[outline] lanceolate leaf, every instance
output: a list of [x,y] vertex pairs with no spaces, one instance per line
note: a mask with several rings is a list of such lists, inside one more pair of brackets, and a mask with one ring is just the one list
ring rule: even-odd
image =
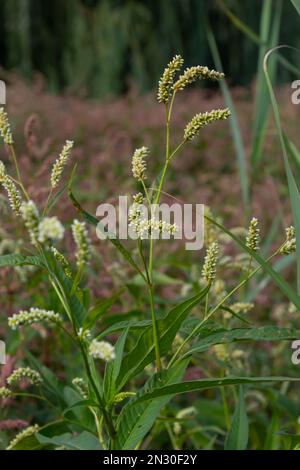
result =
[[117,378],[120,371],[125,344],[129,330],[129,326],[123,333],[118,340],[115,346],[115,359],[107,363],[105,371],[104,382],[104,388],[105,398],[107,402],[110,402],[114,397],[116,393],[117,387]]
[[245,450],[247,447],[249,435],[249,426],[245,404],[243,387],[241,385],[239,388],[239,395],[238,400],[232,420],[230,429],[226,439],[225,446],[225,450]]
[[24,266],[31,265],[43,268],[45,268],[45,266],[40,257],[36,256],[24,256],[20,254],[8,254],[6,255],[1,255],[0,258],[0,267],[5,267],[10,266],[14,267],[19,266]]
[[137,397],[132,400],[123,408],[117,423],[117,436],[116,448],[124,450],[134,449],[142,440],[146,434],[152,427],[161,409],[166,405],[170,398],[170,397],[159,398],[145,403],[139,403],[139,397],[142,397],[144,394],[161,385],[167,385],[182,378],[189,361],[184,361],[179,364],[162,373],[154,375],[145,386],[143,390],[138,393]]
[[291,340],[300,338],[300,331],[287,328],[281,328],[274,326],[264,326],[266,327],[246,328],[238,328],[230,330],[223,330],[219,332],[212,332],[212,334],[208,335],[201,339],[201,333],[197,343],[193,345],[189,351],[185,353],[183,357],[196,353],[202,352],[217,344],[223,344],[241,341],[270,341]]
[[298,378],[284,377],[250,377],[252,378],[230,376],[230,377],[215,379],[217,378],[211,378],[192,381],[173,384],[156,389],[142,396],[138,400],[139,403],[168,395],[168,396],[197,391],[205,389],[215,388],[223,386],[245,384],[259,384],[268,383],[300,381]]
[[296,9],[300,16],[300,0],[291,0],[292,3]]
[[[123,360],[120,373],[117,381],[120,389],[126,384],[126,382],[139,373],[144,370],[145,366],[152,362],[155,358],[154,345],[152,333],[152,327],[148,327],[140,336],[138,342],[131,352],[126,355]],[[189,313],[205,296],[209,289],[208,286],[196,295],[178,305],[169,312],[164,319],[158,321],[160,348],[161,355],[165,355],[169,351],[178,330]]]
[[296,237],[297,270],[297,292],[300,296],[300,216],[299,212],[300,202],[300,194],[289,162],[288,153],[281,124],[280,112],[277,103],[275,94],[273,89],[269,71],[268,68],[268,61],[272,53],[283,47],[288,47],[286,46],[279,46],[271,50],[266,55],[264,61],[264,71],[270,95],[271,102],[273,109],[275,121],[280,143],[282,150],[285,168],[288,184],[290,200],[293,217],[293,222],[295,227]]

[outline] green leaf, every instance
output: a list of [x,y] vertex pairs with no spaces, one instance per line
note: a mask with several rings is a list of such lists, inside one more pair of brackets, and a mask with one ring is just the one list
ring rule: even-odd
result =
[[100,300],[88,313],[83,323],[84,328],[92,328],[100,317],[107,313],[119,298],[122,293],[124,290],[123,288],[122,290],[116,293],[110,297],[109,298]]
[[144,395],[138,399],[139,403],[161,397],[197,391],[205,389],[217,388],[223,386],[246,384],[276,383],[279,382],[298,382],[300,379],[288,377],[240,377],[230,376],[230,377],[215,379],[217,378],[211,378],[192,381],[173,384],[171,385],[158,388]]
[[102,448],[97,437],[90,433],[85,431],[80,434],[74,437],[71,433],[65,433],[61,435],[52,437],[45,436],[38,432],[37,436],[38,441],[42,444],[50,444],[56,447],[63,447],[67,449],[74,450],[101,450]]
[[0,267],[5,267],[10,266],[14,267],[19,266],[24,266],[31,265],[43,268],[45,268],[45,266],[40,257],[36,256],[25,256],[18,254],[7,254],[5,255],[1,255],[0,258]]
[[104,381],[104,390],[106,402],[111,402],[115,396],[117,389],[117,379],[120,371],[124,350],[125,344],[129,330],[129,326],[123,333],[118,340],[115,346],[115,359],[107,363],[105,370]]
[[[255,167],[261,162],[263,144],[267,127],[269,110],[269,102],[267,90],[267,86],[262,66],[264,57],[267,51],[268,50],[278,44],[282,10],[282,1],[277,2],[276,9],[273,9],[272,0],[264,0],[262,8],[260,30],[260,35],[262,42],[259,49],[259,54],[257,66],[257,76],[256,93],[255,106],[254,125],[252,141],[251,163]],[[276,73],[277,69],[276,64],[276,57],[272,61],[270,68],[270,74],[272,81],[276,81]]]
[[68,278],[66,276],[61,266],[57,261],[52,253],[52,252],[44,250],[45,262],[47,264],[47,268],[52,278],[54,278],[55,283],[59,285],[60,289],[63,293],[64,299],[69,308],[70,314],[67,311],[68,316],[71,316],[70,320],[75,323],[78,330],[81,327],[85,318],[87,314],[87,310],[79,299],[76,293],[72,294],[72,281]]
[[161,398],[150,401],[146,403],[137,403],[144,394],[161,385],[167,385],[182,378],[189,361],[184,361],[168,370],[154,375],[147,383],[142,390],[140,390],[135,398],[130,400],[128,404],[124,406],[118,419],[117,426],[117,435],[116,448],[124,450],[132,450],[139,444],[153,425],[160,411],[169,401],[169,397]]
[[[230,92],[225,80],[220,81],[220,85],[226,106],[230,109],[231,115],[229,122],[230,124],[237,162],[244,206],[249,209],[250,199],[250,189],[249,182],[246,159],[244,148],[243,140],[236,111]],[[207,37],[209,45],[213,58],[216,67],[219,71],[223,71],[221,59],[214,35],[211,27],[207,26]]]
[[247,415],[246,407],[244,397],[243,387],[241,385],[239,388],[239,395],[238,400],[232,420],[231,424],[230,429],[226,438],[225,445],[225,450],[245,450],[247,447],[249,435],[249,425]]
[[125,329],[129,326],[132,331],[137,330],[143,330],[146,328],[151,326],[152,324],[151,320],[146,320],[134,321],[131,320],[127,321],[119,322],[115,324],[114,324],[106,329],[98,335],[97,334],[97,339],[101,338]]
[[230,330],[226,330],[224,329],[219,332],[213,332],[209,335],[205,334],[205,338],[201,338],[201,332],[200,334],[199,341],[191,347],[191,348],[183,357],[196,353],[202,352],[217,344],[225,344],[240,341],[271,341],[292,340],[300,337],[300,331],[287,328],[281,328],[274,326],[263,326],[265,327],[247,328],[238,328]]
[[292,3],[296,9],[300,16],[300,0],[291,0]]
[[[155,357],[152,328],[150,325],[140,336],[134,348],[123,359],[120,373],[117,380],[120,389],[132,378],[144,370],[145,366],[152,362]],[[209,286],[208,286],[197,294],[189,299],[183,302],[174,308],[162,319],[157,321],[159,335],[160,351],[162,356],[168,353],[172,345],[174,339],[183,322],[192,309],[203,299],[209,290]]]
[[274,114],[276,126],[282,151],[287,178],[294,225],[296,234],[296,244],[297,266],[297,292],[300,296],[300,215],[299,211],[300,203],[300,195],[290,165],[288,155],[288,149],[287,149],[281,124],[280,112],[277,103],[268,68],[268,61],[272,53],[280,48],[289,46],[278,46],[267,53],[264,60],[264,70]]

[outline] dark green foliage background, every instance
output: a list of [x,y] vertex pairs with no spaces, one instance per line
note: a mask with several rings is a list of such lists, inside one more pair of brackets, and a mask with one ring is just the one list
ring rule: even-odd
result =
[[[185,57],[187,65],[198,63],[213,65],[207,43],[205,26],[207,19],[211,24],[221,51],[225,70],[232,83],[245,85],[251,81],[256,73],[257,61],[257,48],[234,27],[219,8],[216,0],[53,0],[49,1],[35,0],[1,0],[0,5],[0,64],[2,68],[19,72],[27,79],[31,79],[34,71],[39,71],[46,77],[49,89],[55,92],[64,89],[85,90],[89,96],[104,96],[123,93],[133,81],[143,91],[153,87],[163,68],[174,53],[180,53]],[[226,6],[253,29],[258,32],[262,0],[225,0]],[[295,44],[298,25],[298,19],[289,1],[284,1],[284,7],[281,34],[281,42]],[[279,0],[273,0],[275,9]]]

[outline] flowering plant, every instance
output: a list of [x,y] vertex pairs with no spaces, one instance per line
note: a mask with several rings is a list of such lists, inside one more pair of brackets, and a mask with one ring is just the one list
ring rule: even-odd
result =
[[[132,173],[141,191],[134,195],[129,215],[130,225],[137,234],[136,248],[131,251],[117,239],[112,238],[105,243],[111,242],[138,277],[138,290],[145,288],[148,298],[139,303],[139,308],[146,318],[135,320],[128,314],[125,321],[112,318],[110,325],[99,330],[98,322],[107,307],[92,300],[89,290],[85,286],[85,279],[92,257],[92,244],[87,225],[98,226],[98,220],[83,209],[75,197],[72,187],[74,173],[70,179],[68,187],[70,198],[80,217],[72,222],[71,231],[75,247],[75,264],[63,250],[64,237],[68,230],[56,216],[49,216],[60,195],[59,187],[73,148],[73,142],[67,141],[52,168],[48,196],[43,207],[39,208],[29,195],[23,183],[8,117],[4,109],[0,109],[0,131],[15,166],[15,176],[9,173],[0,161],[0,182],[7,194],[13,213],[27,229],[32,253],[1,255],[0,265],[15,267],[31,266],[44,272],[51,291],[47,305],[35,305],[17,312],[8,318],[9,327],[22,336],[29,326],[38,327],[44,324],[56,335],[58,348],[63,347],[61,335],[65,335],[72,356],[76,355],[76,365],[80,375],[72,377],[66,386],[47,368],[29,353],[28,359],[32,367],[21,367],[14,370],[0,389],[0,394],[4,407],[9,400],[22,399],[27,396],[41,401],[41,405],[51,410],[49,422],[34,423],[19,433],[8,445],[8,449],[66,448],[97,449],[135,449],[152,445],[147,440],[153,428],[164,424],[173,447],[177,449],[186,445],[180,435],[186,418],[195,414],[194,406],[178,410],[169,405],[173,396],[186,393],[220,389],[222,393],[225,431],[218,433],[218,445],[228,448],[246,448],[248,440],[248,426],[243,386],[254,387],[267,383],[294,381],[286,377],[250,377],[240,372],[245,366],[245,353],[243,349],[231,350],[231,343],[247,340],[260,341],[290,340],[297,338],[298,332],[291,329],[268,326],[254,326],[245,315],[255,306],[244,300],[243,293],[251,279],[264,268],[276,279],[270,262],[275,256],[295,251],[295,233],[293,227],[287,228],[285,241],[266,261],[259,255],[260,235],[258,219],[252,218],[243,240],[228,230],[207,210],[205,232],[206,253],[201,274],[193,286],[194,292],[185,291],[170,308],[157,300],[157,273],[155,269],[155,245],[152,232],[176,234],[177,226],[158,219],[150,212],[150,218],[144,218],[140,205],[146,203],[150,207],[159,203],[168,171],[177,154],[207,126],[216,121],[226,120],[231,115],[227,108],[196,114],[186,126],[181,141],[171,149],[170,125],[176,95],[198,79],[223,80],[223,74],[201,66],[188,68],[177,78],[184,61],[180,56],[175,56],[165,69],[159,83],[158,101],[166,107],[166,146],[163,167],[154,186],[147,185],[147,166],[151,152],[144,146],[134,151],[132,159]],[[233,285],[228,285],[218,273],[219,266],[234,262],[223,254],[223,245],[233,239],[247,255],[233,266],[243,276]],[[214,353],[219,370],[219,376],[185,380],[192,362],[197,365],[202,353],[209,350]],[[231,419],[227,387],[233,387],[235,410]],[[35,392],[21,392],[17,385],[24,380]],[[113,306],[116,296],[108,301]],[[235,297],[241,291],[241,298]]]

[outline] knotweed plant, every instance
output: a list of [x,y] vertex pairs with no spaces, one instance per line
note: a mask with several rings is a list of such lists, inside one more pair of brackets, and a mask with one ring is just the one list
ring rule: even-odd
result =
[[[255,304],[244,298],[245,290],[252,278],[263,269],[272,270],[270,262],[275,256],[292,254],[296,249],[295,230],[290,226],[286,231],[286,238],[278,249],[265,260],[260,256],[260,233],[258,219],[252,218],[242,238],[227,230],[206,208],[205,254],[197,253],[198,275],[192,273],[193,283],[177,294],[173,306],[166,298],[163,304],[158,299],[156,260],[156,240],[151,235],[155,232],[159,237],[176,234],[179,227],[158,218],[151,208],[160,203],[167,177],[175,158],[210,125],[230,118],[229,108],[201,111],[188,121],[174,149],[171,137],[171,120],[176,96],[198,80],[224,80],[223,74],[202,66],[191,67],[182,72],[183,60],[178,54],[168,64],[159,82],[158,100],[165,109],[166,118],[164,155],[161,159],[162,168],[155,180],[149,170],[153,154],[145,145],[134,150],[131,162],[132,175],[138,187],[128,214],[129,225],[136,235],[135,246],[132,250],[113,237],[100,243],[111,243],[127,263],[133,278],[138,277],[138,319],[133,311],[123,316],[111,314],[108,324],[102,323],[102,317],[127,289],[132,293],[130,283],[109,300],[93,299],[85,280],[91,274],[92,250],[88,225],[98,226],[98,220],[83,209],[73,194],[74,171],[68,184],[69,196],[78,214],[69,226],[65,226],[53,212],[60,195],[67,164],[72,158],[73,141],[67,141],[52,168],[49,178],[49,192],[44,205],[37,205],[25,187],[14,147],[14,141],[6,110],[0,109],[0,131],[14,167],[12,171],[0,161],[0,181],[17,222],[26,229],[30,252],[5,254],[0,256],[0,266],[18,268],[29,265],[44,273],[43,282],[47,284],[48,298],[39,297],[39,303],[20,307],[8,319],[9,327],[20,340],[39,333],[43,339],[48,336],[55,338],[55,349],[69,353],[69,364],[62,359],[62,370],[58,376],[30,353],[20,367],[15,368],[0,387],[0,398],[5,411],[15,400],[39,400],[45,412],[36,414],[36,421],[8,442],[7,449],[75,448],[90,449],[137,449],[151,446],[157,433],[165,432],[175,450],[195,445],[192,431],[186,434],[187,422],[196,420],[197,410],[195,406],[181,407],[170,400],[174,395],[211,389],[222,393],[224,428],[199,430],[203,447],[210,442],[218,448],[246,448],[248,444],[248,427],[244,401],[244,386],[252,393],[264,384],[293,380],[285,377],[252,377],[244,374],[246,353],[244,349],[233,349],[231,343],[246,340],[260,341],[289,340],[297,338],[297,331],[271,326],[255,327],[250,319]],[[183,379],[191,364],[198,366],[203,363],[202,357],[208,350],[218,374],[195,380]],[[240,258],[224,254],[224,248],[232,238],[241,247],[244,254]],[[226,268],[236,270],[238,282],[233,285],[223,273]],[[68,231],[73,238],[74,253],[67,253],[64,240]],[[141,207],[148,204],[149,214],[146,218]],[[226,392],[227,385],[233,388],[230,396]],[[243,414],[242,426],[238,421],[242,409]],[[237,430],[244,436],[241,440],[237,434]],[[96,277],[101,280],[101,272]]]

